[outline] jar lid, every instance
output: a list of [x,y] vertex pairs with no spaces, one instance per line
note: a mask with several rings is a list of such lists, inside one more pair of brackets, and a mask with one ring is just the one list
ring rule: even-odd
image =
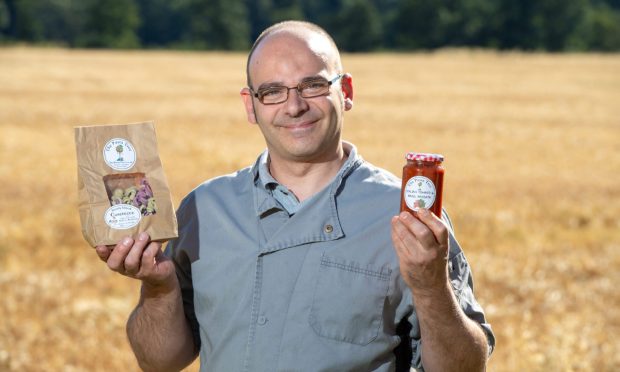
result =
[[444,156],[440,154],[426,153],[422,153],[408,152],[406,155],[406,159],[409,160],[416,161],[443,162],[444,158]]

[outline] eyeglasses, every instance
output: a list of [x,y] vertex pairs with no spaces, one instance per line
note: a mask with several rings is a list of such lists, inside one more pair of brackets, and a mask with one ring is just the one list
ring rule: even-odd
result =
[[280,86],[268,86],[263,88],[259,88],[257,92],[250,88],[253,94],[263,105],[270,105],[282,103],[287,101],[290,89],[296,89],[299,95],[303,98],[310,98],[325,95],[329,90],[331,86],[343,76],[342,74],[338,74],[337,76],[330,80],[320,77],[315,77],[303,80],[296,86],[292,87]]

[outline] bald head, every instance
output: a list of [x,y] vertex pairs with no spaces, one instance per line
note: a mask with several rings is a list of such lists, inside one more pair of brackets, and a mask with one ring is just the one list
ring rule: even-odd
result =
[[285,35],[297,39],[305,44],[311,50],[324,61],[324,63],[336,72],[342,72],[342,66],[338,49],[334,41],[328,33],[320,27],[312,23],[300,21],[285,21],[273,25],[262,32],[256,40],[249,53],[246,66],[247,85],[252,88],[252,83],[250,75],[252,62],[256,62],[252,59],[255,57],[257,51],[262,48],[263,44],[273,38]]

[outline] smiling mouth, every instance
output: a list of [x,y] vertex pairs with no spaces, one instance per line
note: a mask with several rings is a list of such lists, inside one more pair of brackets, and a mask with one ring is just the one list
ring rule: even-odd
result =
[[278,126],[286,130],[295,131],[299,131],[311,128],[312,127],[316,124],[316,121],[304,121],[304,122],[292,124],[286,124]]
[[291,125],[287,126],[288,129],[293,129],[291,130],[300,129],[308,128],[314,125],[314,122],[310,122],[306,123],[303,123]]

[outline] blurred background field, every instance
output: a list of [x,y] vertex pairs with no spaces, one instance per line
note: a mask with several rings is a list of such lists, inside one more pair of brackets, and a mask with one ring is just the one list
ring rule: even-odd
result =
[[[366,160],[400,175],[406,150],[441,152],[446,156],[445,203],[475,275],[477,299],[483,304],[497,337],[497,349],[490,362],[489,371],[620,371],[620,291],[620,86],[620,54],[555,54],[453,50],[441,50],[431,53],[393,54],[344,54],[344,66],[355,78],[355,108],[346,115],[344,137],[355,143]],[[244,84],[244,53],[127,51],[93,51],[14,47],[0,49],[0,352],[0,371],[79,371],[138,370],[124,334],[124,324],[138,297],[138,284],[111,273],[82,238],[76,206],[76,166],[72,126],[156,120],[161,155],[176,203],[201,181],[251,164],[264,145],[258,129],[246,122],[238,92]]]

